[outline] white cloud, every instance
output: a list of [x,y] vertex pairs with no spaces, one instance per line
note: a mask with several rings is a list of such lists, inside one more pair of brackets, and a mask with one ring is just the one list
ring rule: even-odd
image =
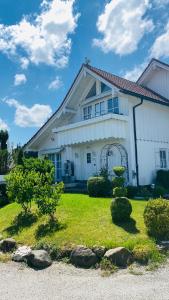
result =
[[0,118],[0,130],[9,130],[9,128],[6,122],[4,121]]
[[147,18],[144,16],[147,10],[150,6],[149,0],[128,0],[130,1],[122,0],[112,0],[105,5],[105,9],[103,13],[99,17],[97,23],[97,28],[99,32],[104,36],[100,39],[94,39],[93,44],[101,48],[105,53],[112,51],[116,53],[116,54],[123,55],[129,54],[137,50],[139,42],[143,38],[144,34],[153,30],[154,26],[152,20]]
[[48,89],[51,90],[56,90],[63,86],[63,83],[59,76],[55,76],[57,77],[49,84]]
[[169,22],[168,22],[165,28],[163,33],[157,37],[152,46],[150,50],[150,57],[160,58],[161,57],[169,57]]
[[23,74],[16,74],[14,80],[14,85],[17,86],[24,84],[27,82],[27,79],[25,75]]
[[[18,24],[14,25],[8,25],[0,24],[0,51],[9,56],[19,56],[22,68],[26,68],[30,62],[37,65],[42,63],[59,67],[63,67],[67,64],[69,55],[71,50],[71,41],[70,34],[74,33],[79,15],[74,13],[74,4],[75,0],[52,0],[50,1],[43,1],[41,5],[41,11],[39,15],[33,16],[24,16]],[[23,56],[23,51],[25,55]]]
[[132,81],[137,81],[137,80],[144,70],[148,63],[147,62],[147,61],[139,65],[136,65],[133,69],[126,71],[126,73],[124,75],[125,78]]
[[38,127],[42,126],[47,119],[48,119],[52,112],[51,107],[48,105],[35,104],[31,107],[30,108],[18,102],[17,100],[13,99],[4,99],[6,100],[2,100],[6,103],[11,107],[13,107],[16,109],[15,114],[15,124],[21,127]]

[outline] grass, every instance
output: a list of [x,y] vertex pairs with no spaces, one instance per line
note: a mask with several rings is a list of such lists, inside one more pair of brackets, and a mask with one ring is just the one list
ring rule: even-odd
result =
[[107,198],[91,198],[87,195],[79,194],[64,194],[57,209],[57,216],[59,223],[55,228],[51,228],[46,216],[35,218],[36,207],[33,203],[33,210],[34,216],[25,222],[21,223],[22,217],[20,206],[15,203],[10,204],[5,207],[0,209],[0,233],[2,233],[4,237],[11,236],[16,239],[19,243],[33,246],[40,242],[49,243],[59,248],[66,246],[81,244],[88,246],[99,245],[103,245],[109,248],[119,246],[124,246],[131,250],[138,244],[143,244],[152,245],[155,243],[147,236],[143,218],[143,211],[147,201],[131,200],[133,210],[131,222],[121,225],[116,225],[112,223],[110,212],[110,205],[111,199]]

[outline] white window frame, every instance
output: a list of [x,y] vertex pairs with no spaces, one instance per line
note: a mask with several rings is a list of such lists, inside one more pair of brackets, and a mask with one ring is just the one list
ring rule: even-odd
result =
[[85,106],[83,109],[83,119],[86,120],[93,118],[92,117],[92,105],[88,105],[90,106]]
[[[119,114],[120,113],[119,110],[119,98],[117,97],[113,97],[115,98],[111,98],[107,100],[107,109],[108,113],[112,113]],[[110,110],[108,106],[109,101],[112,101],[112,107]],[[115,101],[117,101],[117,105],[115,105]]]
[[[167,169],[168,167],[168,160],[167,153],[168,153],[167,149],[162,148],[160,149],[159,150],[159,157],[160,165],[160,169]],[[165,152],[165,157],[163,157],[161,156],[162,152],[164,154]]]

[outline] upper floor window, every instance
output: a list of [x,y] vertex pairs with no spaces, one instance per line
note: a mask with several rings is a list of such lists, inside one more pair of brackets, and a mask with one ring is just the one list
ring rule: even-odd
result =
[[167,168],[167,154],[165,149],[161,149],[159,153],[160,155],[160,168],[163,169]]
[[92,117],[92,106],[90,105],[91,106],[84,107],[83,110],[83,114],[84,120],[91,119]]
[[95,106],[95,115],[96,117],[104,114],[105,112],[104,101],[103,101],[99,103],[96,103]]
[[87,98],[93,97],[96,96],[96,82],[95,82],[88,93],[86,97]]
[[112,113],[119,114],[119,102],[118,97],[114,97],[116,98],[110,99],[108,101],[108,113]]
[[107,85],[102,82],[101,83],[101,93],[103,93],[111,90],[111,88],[107,86]]
[[91,153],[87,153],[86,157],[87,159],[87,164],[91,164]]

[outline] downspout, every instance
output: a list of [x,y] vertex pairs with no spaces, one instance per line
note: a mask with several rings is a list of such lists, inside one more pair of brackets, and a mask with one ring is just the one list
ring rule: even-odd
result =
[[134,106],[133,107],[133,122],[134,138],[135,154],[136,171],[136,178],[137,186],[139,186],[139,171],[138,158],[138,154],[137,139],[136,121],[136,115],[135,117],[136,108],[142,105],[143,101],[143,97],[139,98],[141,99],[140,103],[139,103]]

